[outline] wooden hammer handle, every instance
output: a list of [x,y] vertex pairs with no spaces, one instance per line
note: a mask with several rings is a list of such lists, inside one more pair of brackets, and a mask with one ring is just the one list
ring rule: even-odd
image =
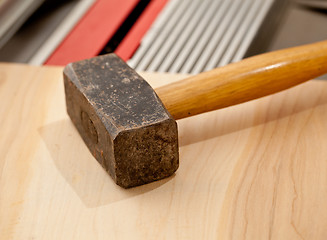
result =
[[175,119],[179,119],[190,116],[234,105],[281,91],[321,75],[327,72],[327,41],[316,43],[277,51],[254,56],[235,63],[193,76],[184,80],[155,89],[158,95],[167,109]]

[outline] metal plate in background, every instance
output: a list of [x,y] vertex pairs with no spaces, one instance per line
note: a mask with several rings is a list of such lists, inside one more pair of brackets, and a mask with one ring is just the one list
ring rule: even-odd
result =
[[[265,52],[327,39],[327,14],[326,10],[315,8],[309,8],[303,1],[310,3],[314,1],[326,2],[326,0],[191,0],[170,0],[164,10],[144,38],[139,48],[128,64],[140,71],[155,71],[189,73],[195,73],[247,57]],[[40,64],[47,57],[60,41],[61,38],[77,20],[76,16],[81,15],[94,0],[74,0],[64,1],[60,0],[59,7],[47,12],[42,12],[40,19],[29,19],[25,24],[0,51],[0,61]],[[1,5],[10,1],[14,2],[19,0],[0,0]]]
[[[130,66],[140,71],[166,72],[177,73],[190,73],[194,74],[233,62],[241,60],[248,51],[249,47],[257,36],[258,32],[268,15],[274,18],[274,14],[270,14],[272,9],[276,10],[278,5],[280,13],[285,1],[272,0],[170,0],[165,8],[148,32],[142,41],[139,48],[134,55],[128,62]],[[265,27],[267,27],[269,22],[267,22]]]
[[41,5],[44,0],[0,0],[0,48],[5,45],[5,43],[9,40],[32,13]]
[[[35,12],[22,26],[10,40],[0,48],[0,61],[7,62],[14,62],[27,63],[37,65],[43,64],[46,60],[66,36],[89,8],[93,4],[95,0],[45,0],[44,2]],[[26,0],[18,0],[22,2]]]

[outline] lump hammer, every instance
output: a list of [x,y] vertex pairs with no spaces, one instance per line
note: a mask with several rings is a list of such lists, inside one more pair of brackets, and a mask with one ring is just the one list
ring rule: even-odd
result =
[[281,50],[251,57],[235,63],[193,76],[183,80],[153,90],[148,83],[124,62],[114,54],[105,55],[69,64],[64,68],[64,80],[67,112],[90,151],[97,160],[111,176],[118,185],[127,188],[149,183],[172,175],[177,170],[179,163],[177,124],[175,120],[241,103],[281,91],[321,75],[327,72],[327,41]]

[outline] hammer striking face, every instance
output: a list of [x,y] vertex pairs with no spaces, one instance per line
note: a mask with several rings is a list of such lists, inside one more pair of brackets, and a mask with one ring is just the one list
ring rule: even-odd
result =
[[91,152],[98,161],[112,177],[117,184],[125,188],[141,185],[170,176],[177,170],[179,164],[177,124],[165,108],[153,89],[133,70],[114,54],[110,54],[69,64],[64,70],[64,77],[67,111],[77,129]]

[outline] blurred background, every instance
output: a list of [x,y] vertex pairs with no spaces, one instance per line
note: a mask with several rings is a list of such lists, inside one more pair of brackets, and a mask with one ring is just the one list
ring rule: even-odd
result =
[[67,0],[63,1],[45,0],[0,0],[0,61],[25,63],[37,65],[65,65],[70,62],[112,52],[116,53],[130,65],[140,71],[152,71],[178,73],[197,73],[230,63],[254,55],[265,52],[327,39],[327,0],[142,0]]

